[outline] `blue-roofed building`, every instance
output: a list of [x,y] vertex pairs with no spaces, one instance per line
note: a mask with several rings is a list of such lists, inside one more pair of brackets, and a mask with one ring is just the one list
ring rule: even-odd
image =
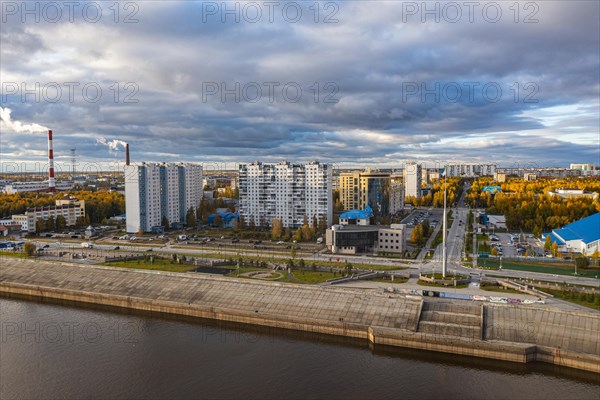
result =
[[545,241],[547,235],[550,235],[552,241],[557,243],[561,252],[572,252],[584,254],[589,256],[600,251],[600,213],[597,213],[567,225],[560,229],[556,229],[551,232],[542,235],[542,240]]
[[340,215],[339,224],[344,225],[370,225],[370,221],[374,214],[372,208],[367,204],[363,210],[352,210],[344,212]]
[[500,186],[484,186],[482,190],[482,192],[486,192],[488,193],[495,194],[501,192],[502,192],[502,190]]
[[219,212],[214,214],[209,214],[207,222],[211,225],[215,226],[215,219],[218,214],[221,219],[221,226],[227,228],[233,227],[235,221],[239,222],[240,218],[239,213],[223,212]]

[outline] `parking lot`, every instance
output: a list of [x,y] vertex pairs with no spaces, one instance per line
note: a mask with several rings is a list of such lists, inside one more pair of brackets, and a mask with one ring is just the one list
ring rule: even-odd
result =
[[543,246],[534,238],[527,234],[509,233],[491,233],[487,241],[492,247],[496,247],[499,256],[510,258],[514,257],[525,256],[526,252],[529,256],[540,257],[544,256]]

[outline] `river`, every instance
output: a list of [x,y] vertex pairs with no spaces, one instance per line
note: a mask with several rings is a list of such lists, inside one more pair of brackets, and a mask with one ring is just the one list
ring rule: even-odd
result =
[[439,398],[486,399],[599,399],[600,377],[595,374],[536,363],[527,365],[384,347],[370,348],[367,342],[326,336],[208,322],[113,312],[96,308],[78,308],[61,305],[0,298],[0,399],[52,399],[117,398],[128,399],[225,398],[244,399],[253,398],[432,399]]

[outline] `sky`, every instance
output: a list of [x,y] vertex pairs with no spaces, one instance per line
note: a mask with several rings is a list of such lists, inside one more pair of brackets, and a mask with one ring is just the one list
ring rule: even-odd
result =
[[70,149],[75,147],[80,169],[118,165],[124,161],[123,142],[130,143],[132,161],[198,161],[210,168],[233,169],[238,162],[325,161],[340,167],[400,167],[409,160],[426,163],[491,162],[503,166],[567,166],[571,163],[600,163],[600,1],[461,2],[347,1],[342,2],[286,1],[227,2],[159,1],[121,2],[1,2],[0,46],[1,166],[4,172],[23,172],[44,166],[47,144],[42,127],[54,130],[54,150],[59,166],[70,161]]

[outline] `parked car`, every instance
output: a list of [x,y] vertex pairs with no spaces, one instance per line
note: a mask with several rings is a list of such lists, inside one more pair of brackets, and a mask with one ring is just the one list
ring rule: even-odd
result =
[[278,245],[282,245],[286,243],[285,242],[280,240],[280,241],[277,242]]

